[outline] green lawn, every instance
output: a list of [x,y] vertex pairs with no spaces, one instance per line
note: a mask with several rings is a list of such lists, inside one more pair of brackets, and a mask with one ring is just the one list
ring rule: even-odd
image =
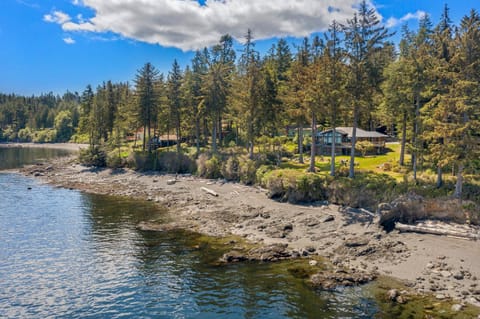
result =
[[[369,155],[364,157],[358,156],[354,159],[357,164],[356,169],[358,171],[371,171],[377,173],[385,173],[399,180],[403,179],[404,172],[395,172],[391,170],[384,170],[384,164],[387,163],[391,166],[397,166],[400,156],[400,143],[388,143],[387,148],[388,150],[386,154],[378,155]],[[305,164],[301,164],[296,161],[290,161],[281,163],[280,168],[287,169],[308,170],[310,157],[306,154],[304,158]],[[316,156],[316,166],[320,174],[329,172],[330,168],[330,156]],[[350,160],[350,156],[343,155],[341,156],[336,156],[335,161],[337,170],[343,165],[342,161],[346,162]],[[407,153],[406,158],[407,163],[411,158]],[[347,163],[346,167],[348,167]]]

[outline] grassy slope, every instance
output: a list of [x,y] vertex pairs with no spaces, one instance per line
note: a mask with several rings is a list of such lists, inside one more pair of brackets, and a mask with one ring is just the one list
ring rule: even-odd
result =
[[[402,180],[404,174],[400,172],[388,171],[384,170],[382,164],[387,163],[393,165],[399,161],[400,155],[400,144],[396,143],[389,143],[387,146],[389,151],[385,154],[372,156],[358,157],[354,158],[357,164],[356,170],[361,171],[369,171],[377,173],[384,173],[398,180]],[[328,174],[330,167],[330,156],[316,156],[316,166],[320,174]],[[300,163],[291,161],[282,163],[279,167],[283,168],[296,169],[305,171],[309,166],[309,157],[305,156],[305,164],[300,164]],[[337,170],[342,167],[341,161],[348,161],[351,157],[342,155],[343,156],[337,156],[335,161]],[[410,155],[406,155],[406,161],[410,159]]]

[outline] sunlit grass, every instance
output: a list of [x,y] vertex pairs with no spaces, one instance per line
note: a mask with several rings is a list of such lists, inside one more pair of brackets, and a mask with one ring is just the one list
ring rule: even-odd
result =
[[[356,172],[371,172],[379,174],[386,174],[394,178],[398,181],[402,181],[410,171],[408,164],[409,164],[411,157],[409,154],[405,154],[405,161],[407,165],[403,167],[399,167],[400,151],[400,143],[387,143],[387,153],[379,155],[356,156],[355,159],[356,166],[355,167]],[[309,153],[304,153],[304,164],[298,163],[298,153],[293,160],[284,160],[280,165],[280,169],[292,169],[302,171],[307,171],[309,167],[310,159]],[[328,175],[330,171],[330,156],[326,155],[322,156],[316,156],[315,163],[317,173],[323,175]],[[335,158],[335,162],[336,172],[340,169],[348,169],[349,167],[350,155],[337,155]],[[391,168],[396,167],[396,169]]]

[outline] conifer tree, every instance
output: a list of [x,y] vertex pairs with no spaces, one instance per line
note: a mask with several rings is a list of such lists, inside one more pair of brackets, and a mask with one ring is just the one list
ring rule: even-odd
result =
[[325,77],[324,88],[327,108],[326,112],[329,116],[329,121],[332,128],[332,138],[330,165],[330,175],[335,176],[336,134],[336,127],[339,116],[343,112],[341,107],[346,101],[345,82],[345,65],[343,60],[344,56],[344,52],[341,46],[340,31],[340,25],[334,20],[330,26],[327,34],[326,35],[326,44],[323,57],[325,65]]
[[353,128],[352,132],[349,177],[354,178],[356,133],[360,117],[364,109],[368,106],[369,102],[370,94],[372,90],[372,83],[369,77],[371,69],[370,60],[373,54],[379,50],[384,44],[385,39],[389,36],[387,29],[381,25],[374,9],[368,7],[367,2],[363,0],[360,5],[359,9],[352,19],[347,20],[347,24],[343,28],[345,35],[345,42],[351,76],[349,80],[348,90],[351,94],[353,119]]
[[169,73],[167,81],[167,93],[169,104],[170,113],[170,117],[174,123],[176,135],[176,143],[177,153],[180,153],[181,149],[181,119],[183,110],[181,97],[182,75],[179,64],[175,58],[172,67],[172,69]]
[[480,112],[478,107],[480,100],[480,15],[473,9],[469,15],[462,18],[461,23],[454,41],[454,50],[450,60],[452,68],[439,79],[446,85],[427,106],[425,111],[428,116],[425,120],[427,124],[434,129],[431,133],[432,144],[431,151],[437,160],[440,167],[451,165],[455,167],[457,179],[454,196],[461,199],[463,189],[464,171],[472,161],[480,155],[480,139],[478,135],[480,128]]
[[142,150],[146,151],[147,142],[150,141],[151,130],[154,119],[157,115],[157,93],[155,89],[159,73],[157,69],[150,63],[146,63],[142,68],[137,71],[137,74],[135,79],[137,104],[137,114],[142,125],[143,129],[143,141]]
[[234,95],[234,102],[238,113],[238,117],[243,125],[246,135],[247,148],[250,158],[253,158],[255,139],[259,129],[258,123],[260,114],[261,96],[261,79],[259,53],[254,48],[253,36],[250,28],[245,36],[245,42],[239,64],[238,69],[235,86],[236,91]]

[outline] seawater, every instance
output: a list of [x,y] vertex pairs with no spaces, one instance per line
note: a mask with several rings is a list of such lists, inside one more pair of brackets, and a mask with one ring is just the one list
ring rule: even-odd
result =
[[[194,244],[195,236],[182,232],[156,233],[139,231],[135,227],[139,221],[154,219],[162,220],[164,212],[150,203],[103,196],[89,195],[78,191],[56,188],[11,172],[0,172],[0,318],[370,318],[380,315],[375,301],[364,288],[351,288],[330,292],[315,291],[285,272],[278,271],[278,265],[264,264],[240,264],[221,266],[210,263],[211,258]],[[15,165],[10,163],[7,168],[22,165],[22,152],[32,152],[25,149],[0,149],[0,158],[17,159]],[[35,157],[28,157],[27,162],[35,162]],[[51,153],[47,156],[58,156],[63,154]]]

